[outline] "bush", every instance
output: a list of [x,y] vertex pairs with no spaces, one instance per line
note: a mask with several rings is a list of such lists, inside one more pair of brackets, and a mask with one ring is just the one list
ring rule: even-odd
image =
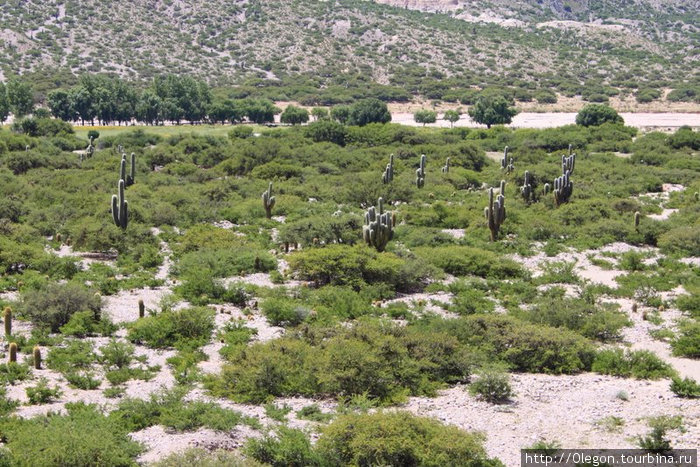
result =
[[143,318],[129,324],[128,337],[132,342],[146,345],[153,348],[162,348],[180,345],[193,346],[200,346],[209,341],[214,327],[214,310],[200,306],[186,309],[174,311],[168,310],[156,315]]
[[22,296],[20,311],[21,315],[26,317],[38,326],[48,327],[53,332],[58,332],[60,327],[68,323],[72,315],[77,312],[86,311],[92,312],[95,318],[99,320],[102,301],[99,295],[80,285],[71,282],[63,284],[51,283],[41,290],[32,290],[25,292]]
[[474,275],[476,276],[501,279],[523,277],[526,272],[514,261],[500,257],[494,253],[476,248],[461,246],[443,246],[434,248],[415,248],[416,254],[435,266],[443,269],[446,273],[458,276]]
[[[351,106],[348,118],[348,124],[352,125],[363,126],[372,123],[387,123],[391,121],[391,115],[388,110],[386,103],[374,98],[370,98],[357,101],[356,103]],[[331,112],[333,113],[334,108]]]
[[677,337],[671,341],[671,344],[673,355],[694,358],[700,358],[700,322],[696,320],[688,320],[680,324]]
[[487,369],[481,371],[477,380],[469,385],[469,390],[470,394],[491,403],[497,404],[507,402],[514,394],[510,385],[510,378],[507,372],[495,368]]
[[700,385],[694,379],[687,377],[681,380],[680,377],[673,377],[672,382],[670,386],[671,391],[680,397],[687,398],[700,398]]
[[314,450],[308,437],[302,431],[282,426],[276,429],[274,435],[268,435],[258,439],[253,438],[249,440],[245,447],[244,452],[249,456],[265,464],[274,467],[311,467],[323,465],[319,456]]
[[390,413],[356,414],[342,416],[325,428],[315,448],[328,465],[377,465],[434,467],[455,466],[498,466],[503,465],[496,459],[488,459],[483,444],[483,436],[465,432],[455,427],[443,425],[434,419],[414,416],[404,411]]
[[576,116],[576,124],[588,127],[589,126],[599,126],[606,122],[624,124],[624,121],[614,109],[602,104],[590,104],[583,107]]
[[606,349],[598,352],[592,365],[592,371],[615,376],[630,377],[634,377],[640,379],[656,379],[670,377],[674,375],[674,371],[670,365],[662,360],[653,353],[645,350],[635,351],[625,351],[619,348],[614,349]]
[[241,458],[239,454],[229,451],[223,449],[211,451],[199,448],[191,448],[181,452],[172,454],[157,462],[148,464],[151,467],[265,467],[254,460]]
[[57,386],[53,387],[49,387],[47,378],[41,378],[36,386],[26,388],[26,393],[30,404],[34,405],[37,404],[45,404],[53,401],[61,396],[62,392]]
[[100,465],[119,467],[135,466],[135,458],[141,450],[139,444],[131,440],[126,431],[100,412],[96,407],[78,403],[66,405],[67,415],[53,414],[26,419],[16,418],[4,419],[0,424],[5,444],[10,453],[11,464],[16,465],[56,467],[64,466],[85,467]]
[[309,314],[311,310],[292,299],[284,298],[268,298],[261,304],[261,310],[271,324],[275,326],[284,325],[294,326],[304,321]]

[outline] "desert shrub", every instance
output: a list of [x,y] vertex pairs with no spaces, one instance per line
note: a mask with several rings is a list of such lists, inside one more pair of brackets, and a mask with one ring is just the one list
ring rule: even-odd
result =
[[493,300],[490,300],[484,292],[480,290],[472,288],[465,288],[456,293],[449,307],[450,311],[463,315],[484,312],[489,312],[495,310],[495,304]]
[[211,308],[199,307],[190,308],[174,311],[167,310],[153,316],[148,316],[129,324],[128,337],[132,342],[146,345],[153,348],[162,348],[183,345],[197,346],[202,345],[209,341],[214,327],[214,312]]
[[85,340],[70,340],[66,346],[51,348],[46,359],[46,363],[49,368],[58,371],[62,373],[66,373],[89,368],[96,362],[97,357],[94,351],[92,342]]
[[263,465],[252,459],[245,459],[235,452],[229,451],[222,449],[211,451],[200,448],[191,448],[184,451],[172,454],[154,463],[148,464],[152,467],[263,467]]
[[680,226],[672,229],[661,235],[658,240],[658,245],[665,253],[672,253],[690,256],[700,256],[700,226]]
[[489,459],[483,446],[483,438],[479,435],[466,432],[452,426],[446,426],[431,418],[414,416],[404,411],[390,413],[354,414],[341,416],[324,429],[316,447],[323,460],[330,465],[378,465],[435,467],[452,466],[496,466],[503,465],[496,459]]
[[26,388],[26,393],[29,400],[29,404],[45,404],[53,401],[61,396],[62,392],[58,386],[50,387],[47,379],[42,377],[35,386],[30,386]]
[[674,355],[692,358],[700,358],[700,322],[696,320],[688,320],[683,322],[679,326],[679,330],[676,338],[671,341],[672,350]]
[[687,377],[683,379],[679,377],[673,377],[670,387],[671,391],[680,397],[689,398],[700,398],[700,385],[694,379]]
[[259,439],[250,439],[243,450],[248,456],[272,467],[311,467],[323,465],[320,457],[315,451],[307,435],[302,431],[281,426],[275,430],[274,435],[270,434]]
[[694,130],[689,127],[685,126],[678,129],[674,134],[669,137],[668,142],[671,147],[678,149],[686,147],[695,150],[700,149],[700,132]]
[[645,350],[635,351],[625,351],[619,348],[614,349],[605,349],[598,352],[592,365],[591,369],[595,372],[616,376],[629,377],[633,377],[641,379],[656,379],[669,377],[674,375],[674,371],[670,365],[662,360],[653,353]]
[[12,465],[38,465],[50,467],[68,466],[85,467],[100,465],[123,467],[135,465],[135,458],[141,450],[139,444],[131,440],[126,431],[105,416],[94,406],[78,404],[67,404],[67,415],[52,414],[27,419],[11,418],[0,421],[0,426]]
[[244,306],[247,296],[244,290],[240,287],[234,284],[226,286],[218,279],[214,278],[209,270],[202,269],[196,272],[192,271],[186,276],[182,278],[182,282],[176,287],[175,291],[186,300],[195,305],[206,305],[210,303],[231,303],[240,306]]
[[20,403],[12,399],[7,399],[7,389],[1,386],[0,391],[0,416],[4,417],[11,413]]
[[71,282],[63,284],[51,283],[41,290],[29,290],[22,295],[20,313],[37,325],[50,328],[52,332],[58,332],[60,327],[68,323],[73,313],[84,311],[91,311],[98,320],[102,304],[100,296],[80,285]]
[[624,123],[624,120],[617,113],[614,109],[602,104],[588,104],[580,110],[576,117],[576,124],[588,127],[589,126],[597,126],[607,122],[614,123]]
[[84,338],[83,337],[99,334],[103,336],[108,336],[115,332],[117,328],[108,317],[101,317],[96,321],[94,312],[90,311],[82,311],[74,313],[66,324],[60,327],[60,332],[65,335]]
[[676,300],[676,306],[681,310],[687,312],[696,319],[700,318],[700,294],[690,294],[679,296]]
[[261,309],[263,313],[271,324],[276,326],[283,325],[294,326],[304,321],[309,314],[311,310],[295,300],[281,297],[271,297],[262,302]]
[[135,348],[132,344],[125,342],[119,341],[115,339],[111,339],[108,343],[100,348],[101,355],[99,359],[107,368],[123,368],[128,367],[134,358]]
[[590,369],[594,354],[594,349],[590,341],[573,332],[563,329],[555,330],[547,326],[534,325],[510,316],[478,314],[452,320],[433,320],[426,323],[420,323],[416,325],[454,336],[461,342],[482,352],[493,360],[507,364],[511,370],[518,371],[559,374],[564,373],[576,373]]
[[476,276],[501,279],[523,277],[526,272],[514,261],[502,258],[492,252],[464,246],[443,246],[435,248],[416,248],[416,254],[435,266],[450,274],[458,276],[474,275]]
[[9,362],[5,364],[0,364],[0,383],[7,384],[13,384],[18,381],[23,381],[28,379],[31,373],[28,365],[20,364],[16,362]]
[[317,404],[312,404],[307,406],[306,406],[296,412],[298,418],[312,421],[321,422],[326,422],[332,419],[334,415],[330,413],[324,413],[321,409]]
[[300,278],[312,281],[318,286],[327,284],[352,287],[358,289],[366,284],[384,283],[399,291],[409,291],[420,289],[427,278],[431,276],[432,270],[423,261],[411,258],[402,258],[390,252],[378,253],[364,245],[357,245],[353,247],[342,245],[329,245],[322,248],[316,248],[300,251],[290,255],[288,261],[291,269],[297,272]]
[[503,403],[508,401],[514,394],[510,384],[510,378],[507,372],[496,368],[488,368],[479,372],[479,378],[470,384],[469,389],[470,394],[491,403]]
[[93,390],[98,388],[101,384],[101,380],[94,377],[94,374],[88,371],[71,371],[64,374],[67,382],[73,387],[84,390]]

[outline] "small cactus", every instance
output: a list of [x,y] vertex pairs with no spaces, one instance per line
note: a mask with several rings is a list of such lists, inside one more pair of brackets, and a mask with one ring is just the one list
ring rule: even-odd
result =
[[638,211],[634,213],[634,221],[635,229],[639,229],[638,228],[640,224],[641,216],[640,211],[639,213]]
[[569,177],[570,173],[568,170],[565,174],[555,179],[554,184],[554,191],[553,189],[556,205],[558,206],[569,201],[573,190],[573,182],[571,182]]
[[363,238],[368,245],[373,247],[380,252],[384,251],[387,244],[393,237],[393,228],[395,219],[392,212],[384,212],[383,207],[383,199],[380,197],[376,208],[373,206],[369,208],[365,215],[365,220],[363,228]]
[[514,161],[512,157],[508,160],[508,154],[509,148],[507,145],[504,150],[503,158],[501,160],[501,169],[505,170],[507,175],[514,171]]
[[496,241],[500,227],[506,217],[505,200],[505,180],[502,180],[500,186],[500,193],[494,202],[494,192],[493,188],[489,188],[489,205],[484,210],[485,218],[486,218],[491,235],[491,241]]
[[270,220],[272,216],[272,210],[275,204],[275,198],[272,194],[272,182],[270,182],[266,191],[262,193],[262,198],[263,206],[265,210],[266,216]]
[[11,336],[12,332],[12,310],[9,306],[4,309],[4,314],[3,318],[4,320],[4,324],[5,336]]
[[33,351],[33,361],[34,367],[36,370],[40,370],[41,368],[42,359],[41,355],[41,351],[39,346],[34,346]]
[[637,313],[638,309],[638,305],[635,301],[632,305],[632,311],[633,313]]
[[545,183],[543,189],[544,195],[548,195],[551,190],[550,184],[549,183]]
[[393,165],[394,159],[394,154],[391,154],[389,159],[389,163],[388,163],[384,172],[383,173],[382,178],[382,182],[385,184],[391,183],[393,181],[394,175],[394,169]]
[[523,186],[520,187],[520,191],[522,196],[526,203],[529,203],[532,199],[534,193],[530,181],[530,176],[529,171],[525,171],[524,176],[524,181]]
[[441,171],[446,174],[449,173],[450,167],[450,157],[447,157],[445,166],[442,167]]
[[111,210],[115,224],[122,229],[126,229],[128,222],[128,203],[124,197],[125,182],[124,179],[120,179],[118,185],[118,195],[112,195]]
[[17,353],[18,347],[16,343],[12,342],[9,346],[9,362],[14,363],[16,363],[17,359]]
[[139,318],[143,318],[145,315],[145,305],[142,299],[139,299],[138,304],[139,314]]
[[425,184],[425,172],[426,156],[421,154],[420,165],[416,172],[416,184],[417,188],[423,188]]

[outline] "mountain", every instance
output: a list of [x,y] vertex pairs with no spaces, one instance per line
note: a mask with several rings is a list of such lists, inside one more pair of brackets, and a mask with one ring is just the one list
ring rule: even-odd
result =
[[59,85],[71,82],[71,77],[86,72],[112,73],[129,79],[146,80],[163,73],[189,74],[203,78],[212,84],[227,86],[255,78],[270,80],[303,74],[322,80],[346,76],[364,76],[377,83],[398,85],[409,91],[419,77],[454,78],[468,84],[494,83],[539,86],[544,81],[554,86],[563,81],[580,84],[590,82],[620,86],[631,81],[654,87],[668,86],[680,79],[698,80],[700,42],[698,2],[689,0],[657,1],[631,0],[576,1],[572,0],[377,0],[298,0],[284,1],[250,0],[128,0],[117,2],[98,0],[10,0],[0,10],[0,67],[4,78],[17,74],[31,74]]

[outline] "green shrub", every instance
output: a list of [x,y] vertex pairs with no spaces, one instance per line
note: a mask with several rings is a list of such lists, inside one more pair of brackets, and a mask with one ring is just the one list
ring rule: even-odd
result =
[[86,371],[70,371],[63,374],[70,385],[76,388],[84,390],[91,390],[98,389],[101,384],[101,380],[95,378],[93,373]]
[[306,406],[296,412],[298,418],[312,421],[325,423],[333,418],[333,414],[329,413],[324,413],[321,409],[317,404],[313,404]]
[[73,372],[79,369],[88,369],[96,362],[97,357],[94,351],[92,342],[85,340],[70,340],[65,347],[53,347],[49,352],[46,361],[48,368],[64,373],[68,373]]
[[633,377],[641,379],[656,379],[670,377],[675,374],[671,366],[662,360],[653,353],[645,350],[635,351],[625,351],[619,348],[614,349],[605,349],[598,352],[592,365],[592,371],[615,376],[629,377]]
[[445,246],[433,248],[416,248],[415,251],[418,256],[423,258],[428,262],[450,274],[458,276],[474,275],[476,276],[501,279],[523,277],[526,272],[514,261],[502,258],[491,252],[475,248],[463,246]]
[[403,411],[390,413],[381,413],[341,416],[323,430],[322,434],[316,445],[316,449],[328,465],[376,465],[436,467],[453,466],[498,466],[503,465],[496,459],[489,459],[483,446],[483,439],[480,435],[465,432],[455,427],[443,425],[434,419],[415,416]]
[[294,326],[304,321],[311,311],[309,308],[305,307],[298,302],[289,298],[273,297],[265,300],[261,305],[261,310],[271,324],[276,326],[285,325]]
[[221,449],[212,451],[199,448],[191,448],[181,452],[175,453],[168,456],[157,462],[148,464],[152,467],[263,467],[263,465],[252,459],[244,459],[238,454],[234,452]]
[[16,465],[56,467],[64,466],[85,467],[100,465],[119,467],[130,467],[135,465],[135,459],[142,449],[138,444],[131,440],[126,431],[106,417],[96,407],[78,403],[66,405],[68,415],[51,414],[28,419],[12,418],[0,421],[0,426],[6,446],[10,453],[11,464]]
[[7,384],[13,384],[18,381],[23,381],[29,378],[30,372],[28,365],[20,364],[16,362],[9,362],[5,364],[0,364],[0,383]]
[[680,254],[686,256],[700,256],[700,226],[680,226],[672,229],[661,235],[658,240],[658,245],[663,252],[669,253]]
[[507,402],[514,394],[510,384],[510,378],[507,372],[494,368],[483,369],[479,374],[479,378],[474,382],[470,384],[469,389],[470,394],[491,403],[497,404]]
[[624,120],[618,115],[616,111],[607,105],[599,104],[588,104],[580,110],[576,117],[576,124],[588,127],[589,126],[598,126],[607,122],[624,124]]
[[52,332],[58,332],[60,327],[68,323],[72,315],[78,312],[85,311],[91,311],[97,320],[99,318],[102,302],[101,298],[92,291],[80,285],[71,282],[63,284],[51,283],[40,290],[29,290],[22,295],[20,313],[29,319],[37,325],[50,328]]
[[53,387],[49,387],[47,379],[42,377],[39,380],[36,386],[31,386],[26,388],[26,393],[30,404],[34,405],[37,404],[45,404],[53,401],[61,396],[62,392],[57,386]]
[[66,324],[60,327],[60,332],[65,335],[83,338],[84,337],[100,334],[103,336],[108,336],[114,333],[118,328],[106,317],[102,317],[98,320],[95,320],[95,314],[91,311],[75,312]]
[[162,348],[180,345],[191,345],[200,346],[209,341],[214,327],[214,312],[211,308],[199,307],[190,308],[174,311],[167,310],[153,316],[148,316],[130,324],[128,330],[128,337],[132,342],[146,345],[152,348]]
[[672,350],[674,355],[692,358],[700,358],[700,322],[696,320],[688,320],[679,324],[679,329],[677,337],[671,341]]
[[681,380],[680,377],[673,377],[672,382],[670,387],[671,391],[680,397],[689,398],[700,398],[700,385],[694,379],[687,377]]
[[324,465],[320,457],[314,450],[309,439],[305,433],[299,430],[281,426],[276,429],[274,435],[268,435],[258,439],[253,438],[248,441],[244,449],[246,455],[265,464],[274,467],[311,467]]

